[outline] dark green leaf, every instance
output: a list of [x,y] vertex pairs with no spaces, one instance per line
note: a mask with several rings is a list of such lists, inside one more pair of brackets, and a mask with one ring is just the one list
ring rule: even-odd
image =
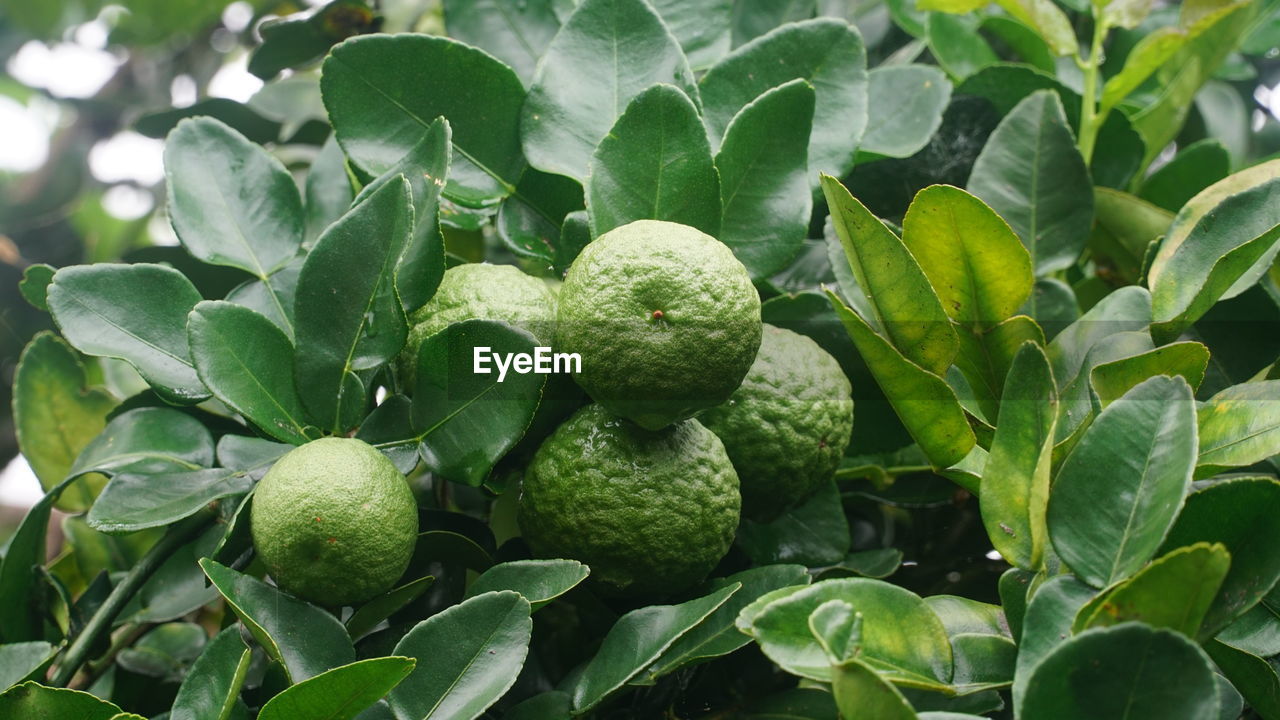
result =
[[67,720],[71,718],[78,720],[138,720],[140,716],[125,713],[115,705],[82,691],[48,687],[30,681],[10,688],[0,695],[0,717],[28,720]]
[[813,0],[789,0],[782,2],[775,0],[735,0],[731,16],[732,46],[736,48],[782,25],[812,18],[815,14],[817,3]]
[[188,279],[172,268],[146,263],[128,265],[104,264],[63,268],[56,273],[48,295],[50,310],[67,340],[83,353],[126,360],[135,367],[151,386],[167,400],[177,403],[193,403],[207,398],[209,393],[199,380],[190,359],[185,328],[186,316],[202,297]]
[[533,697],[513,707],[503,715],[503,720],[571,720],[572,699],[568,694],[560,691],[549,691]]
[[36,263],[25,268],[22,274],[22,279],[19,283],[19,290],[23,298],[31,305],[39,310],[48,311],[47,295],[48,289],[56,270],[53,266],[41,263]]
[[531,610],[535,611],[579,584],[589,575],[589,569],[583,564],[573,560],[520,560],[503,563],[490,568],[473,581],[467,589],[466,597],[474,597],[491,591],[514,590],[530,601]]
[[868,100],[869,118],[858,149],[859,155],[878,157],[906,158],[915,154],[925,147],[941,125],[943,113],[950,101],[952,84],[940,70],[922,65],[879,66],[868,73]]
[[488,52],[511,67],[527,86],[532,80],[539,60],[561,26],[554,10],[555,0],[533,0],[521,3],[512,3],[501,0],[445,0],[444,7],[446,28],[450,36]]
[[693,70],[700,70],[709,67],[730,50],[731,36],[730,22],[732,13],[736,5],[733,0],[651,0],[650,3],[662,18],[664,23],[680,43]]
[[[560,175],[549,174],[530,168],[525,171],[515,194],[504,202],[499,210],[496,224],[500,236],[510,249],[519,256],[534,258],[546,264],[566,267],[577,253],[560,240],[569,215],[584,208],[584,189],[576,180]],[[567,261],[556,259],[564,253]],[[590,241],[590,236],[585,229],[586,241]]]
[[1226,177],[1230,171],[1230,158],[1224,146],[1216,139],[1206,139],[1194,143],[1181,150],[1171,161],[1154,171],[1142,183],[1137,195],[1157,206],[1171,212],[1177,212],[1193,197],[1210,185]]
[[335,668],[291,686],[269,700],[262,708],[258,716],[259,720],[352,720],[360,711],[376,702],[404,680],[414,669],[417,660],[405,657],[380,657],[360,661]]
[[1047,580],[1042,584],[1034,588],[1022,622],[1012,695],[1014,708],[1021,708],[1033,671],[1055,648],[1071,636],[1071,627],[1076,614],[1094,595],[1094,591],[1071,575],[1061,575]]
[[244,493],[252,487],[254,481],[243,472],[220,468],[155,474],[120,473],[112,478],[90,510],[88,517],[90,525],[101,532],[112,533],[123,533],[168,525],[193,515],[215,500]]
[[53,646],[43,640],[0,645],[0,692],[16,684],[32,679],[49,665],[55,653]]
[[356,610],[345,623],[348,633],[353,639],[358,640],[372,631],[382,622],[424,594],[434,582],[434,576],[425,576],[388,591],[384,594],[369,601]]
[[166,408],[152,408],[142,407],[124,412],[112,419],[105,428],[78,456],[69,473],[74,476],[85,472],[132,473],[148,474],[180,470],[195,470],[212,466],[215,458],[215,446],[209,431],[195,418],[179,411]]
[[720,235],[720,185],[710,148],[695,105],[678,87],[659,83],[634,96],[614,125],[602,139],[592,155],[586,182],[586,201],[593,235],[597,236],[636,220],[646,219],[671,221],[694,227],[713,237]]
[[270,80],[282,70],[303,66],[324,56],[334,44],[354,35],[374,31],[381,23],[381,18],[362,0],[331,0],[304,17],[278,19],[261,24],[257,29],[263,41],[253,52],[248,63],[248,71],[264,80]]
[[1216,641],[1210,641],[1205,644],[1205,649],[1219,669],[1250,705],[1256,711],[1263,717],[1274,717],[1280,714],[1280,678],[1275,667],[1267,660],[1244,650],[1236,649]]
[[950,75],[960,81],[997,62],[999,58],[978,31],[976,18],[939,13],[929,14],[926,23],[927,41],[931,52]]
[[765,565],[776,563],[800,563],[806,565],[821,565],[839,562],[849,550],[851,539],[838,488],[832,481],[823,484],[803,503],[786,511],[779,518],[767,523],[760,523],[747,519],[743,520],[738,532],[737,541],[744,551],[756,564]]
[[354,194],[344,155],[334,136],[330,135],[312,162],[307,174],[304,187],[306,226],[306,241],[309,246],[329,224],[338,219],[350,206],[354,198]]

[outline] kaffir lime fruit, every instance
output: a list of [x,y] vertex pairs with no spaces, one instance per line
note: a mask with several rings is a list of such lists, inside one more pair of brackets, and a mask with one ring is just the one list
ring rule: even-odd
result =
[[678,593],[704,579],[728,550],[739,522],[740,499],[736,474],[720,440],[695,420],[686,420],[657,431],[646,430],[596,405],[589,405],[576,412],[540,446],[525,474],[519,502],[519,523],[526,540],[538,557],[575,559],[589,565],[594,583],[604,594],[648,597]]
[[328,606],[348,605],[365,601],[389,589],[404,572],[413,554],[418,530],[418,512],[413,494],[403,475],[379,451],[359,439],[327,438],[310,442],[282,456],[257,485],[251,507],[251,527],[255,548],[279,587],[299,597]]
[[699,415],[699,420],[722,440],[740,479],[744,516],[764,521],[776,518],[781,512],[803,500],[822,483],[832,477],[850,440],[853,423],[852,387],[835,359],[808,337],[766,324],[759,352],[744,381],[728,401]]
[[588,245],[571,266],[560,292],[556,350],[581,355],[582,371],[574,376],[594,401],[648,429],[657,429],[724,402],[740,384],[755,356],[761,337],[760,300],[746,269],[723,243],[690,227],[669,222],[640,220],[607,232]]
[[466,263],[447,270],[436,293],[429,302],[412,313],[409,319],[411,327],[406,344],[397,360],[397,369],[405,387],[412,389],[415,377],[418,350],[425,339],[455,323],[476,319],[504,322],[528,331],[542,342],[548,343],[552,337],[556,311],[556,297],[544,281],[525,274],[514,266],[479,263]]

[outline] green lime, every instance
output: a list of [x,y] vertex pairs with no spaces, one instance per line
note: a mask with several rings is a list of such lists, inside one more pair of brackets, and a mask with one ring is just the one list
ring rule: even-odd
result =
[[724,402],[740,384],[755,357],[761,337],[760,300],[747,271],[727,246],[691,227],[668,222],[642,220],[611,230],[590,243],[573,263],[560,290],[556,340],[556,351],[580,354],[582,371],[574,377],[596,402],[646,428],[657,429]]
[[556,309],[555,295],[545,282],[525,274],[513,266],[482,263],[466,263],[447,270],[436,293],[429,302],[411,314],[409,319],[411,327],[406,344],[397,360],[397,370],[406,387],[412,389],[416,371],[417,352],[423,340],[455,323],[476,319],[504,322],[528,331],[545,343],[552,338]]
[[358,439],[324,438],[299,447],[282,456],[257,485],[251,507],[251,526],[255,549],[279,587],[299,597],[328,606],[350,605],[367,600],[391,588],[404,572],[414,551],[418,529],[418,507],[408,483],[394,465],[375,448]]
[[744,516],[759,520],[770,520],[805,498],[822,483],[832,477],[850,440],[853,423],[852,387],[835,359],[808,337],[765,324],[760,350],[742,385],[725,404],[699,414],[699,420],[722,440],[740,479]]
[[575,559],[589,565],[594,583],[608,595],[657,596],[681,592],[702,580],[728,551],[738,526],[740,503],[737,477],[719,439],[695,420],[683,421],[658,431],[645,430],[597,405],[589,405],[576,412],[540,446],[525,474],[519,502],[519,524],[527,542],[538,557]]

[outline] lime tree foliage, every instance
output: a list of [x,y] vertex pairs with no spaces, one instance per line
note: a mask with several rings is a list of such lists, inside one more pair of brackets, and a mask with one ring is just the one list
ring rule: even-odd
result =
[[[1191,720],[1280,717],[1280,284],[1280,169],[1273,122],[1254,106],[1254,86],[1276,84],[1280,3],[1252,1],[923,0],[772,2],[760,0],[444,0],[443,6],[339,1],[263,26],[248,65],[295,115],[264,129],[258,107],[213,101],[144,116],[140,129],[165,138],[165,211],[182,250],[114,263],[27,267],[19,291],[57,327],[26,342],[12,387],[18,439],[45,492],[6,544],[0,569],[0,717],[204,720],[683,718]],[[568,342],[583,363],[578,376],[472,372],[475,347],[502,357]]]

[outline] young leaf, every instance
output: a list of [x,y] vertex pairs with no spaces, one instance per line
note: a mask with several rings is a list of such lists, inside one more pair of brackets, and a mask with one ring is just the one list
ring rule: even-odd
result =
[[586,201],[593,235],[598,236],[615,228],[640,219],[666,220],[692,226],[715,238],[720,235],[720,186],[705,131],[700,122],[697,108],[681,90],[672,85],[657,84],[635,96],[592,154],[586,184]]
[[204,384],[221,400],[269,435],[283,442],[301,444],[309,441],[306,418],[295,388],[293,347],[286,334],[265,317],[245,307],[222,301],[203,301],[195,307],[188,319],[188,335],[196,370]]
[[842,177],[852,166],[855,150],[867,123],[867,88],[866,51],[859,32],[844,21],[831,18],[819,18],[785,25],[743,46],[721,60],[704,75],[699,85],[703,100],[704,116],[714,150],[718,149],[732,120],[743,108],[768,90],[798,78],[806,80],[815,88],[815,104],[808,156],[810,170]]
[[1044,559],[1048,540],[1046,521],[1054,431],[1057,414],[1057,397],[1048,361],[1040,347],[1028,342],[1018,351],[1005,382],[999,417],[988,460],[982,474],[980,501],[982,518],[993,545],[1012,565],[1030,570],[1038,570]]
[[560,23],[555,11],[556,0],[536,0],[513,4],[498,0],[446,0],[443,5],[445,23],[449,36],[486,51],[512,68],[526,86],[532,81],[538,61],[560,28]]
[[[88,387],[84,368],[73,350],[53,333],[41,331],[27,344],[19,358],[13,386],[13,411],[14,425],[21,450],[45,490],[52,488],[67,477],[77,455],[106,426],[106,415],[117,404],[115,398],[102,389]],[[57,504],[60,510],[75,512],[88,509],[98,489],[87,482],[81,482],[65,490]]]
[[363,710],[379,700],[408,676],[417,664],[415,659],[403,657],[380,657],[363,660],[332,669],[294,685],[274,696],[264,705],[258,715],[259,720],[352,720]]
[[482,51],[447,38],[417,34],[373,35],[353,38],[335,47],[323,64],[321,86],[324,102],[337,138],[354,164],[374,177],[392,168],[414,148],[435,119],[443,116],[451,123],[453,148],[458,156],[451,165],[445,195],[470,207],[492,204],[512,193],[524,165],[519,136],[520,110],[526,96],[519,78],[509,67]]
[[833,665],[837,665],[854,657],[860,649],[862,618],[849,603],[838,599],[832,599],[821,604],[809,615],[808,622],[810,631],[826,653]]
[[416,720],[477,717],[506,692],[515,681],[527,654],[532,624],[529,603],[516,592],[504,591],[477,596],[445,610],[419,623],[399,641],[394,653],[419,660],[416,669],[388,695],[396,717]]
[[1280,380],[1267,380],[1228,387],[1201,404],[1198,409],[1199,440],[1200,448],[1197,463],[1197,477],[1206,477],[1233,467],[1244,467],[1260,462],[1280,452],[1280,401]]
[[997,4],[1014,18],[1035,29],[1057,56],[1078,54],[1078,46],[1075,33],[1067,16],[1052,0],[995,0]]
[[698,93],[691,70],[677,40],[672,36],[654,10],[643,0],[583,0],[550,43],[536,73],[523,109],[520,128],[524,149],[531,165],[546,172],[560,174],[584,181],[588,175],[593,151],[609,132],[632,99],[656,82],[674,84],[695,99]]
[[1193,638],[1197,637],[1201,624],[1229,569],[1232,558],[1222,544],[1197,543],[1179,548],[1156,560],[1129,579],[1084,607],[1076,619],[1073,630],[1077,632],[1094,627],[1106,627],[1130,621],[1139,621],[1158,628],[1167,628]]
[[880,66],[868,72],[868,97],[869,119],[858,149],[859,156],[903,158],[910,157],[924,148],[940,126],[951,97],[952,84],[939,69],[923,65]]
[[291,682],[297,683],[336,667],[347,665],[355,661],[355,652],[343,626],[334,616],[315,606],[292,597],[256,578],[242,574],[207,558],[199,560],[202,569],[270,659],[281,664]]
[[169,715],[170,720],[222,720],[229,717],[238,699],[249,668],[252,653],[242,640],[239,626],[233,625],[220,632],[206,644],[201,654],[191,666],[178,691]]
[[719,239],[729,246],[754,277],[764,277],[779,271],[792,260],[803,244],[806,235],[813,202],[808,173],[808,146],[812,123],[815,96],[813,87],[800,78],[768,91],[741,109],[728,126],[714,162],[720,178],[721,228]]
[[185,317],[202,297],[186,277],[170,267],[144,263],[130,265],[105,264],[65,267],[56,273],[48,294],[49,307],[65,338],[77,349],[87,354],[127,360],[159,394],[171,403],[188,404],[206,399],[210,394],[200,381],[190,359],[185,327]]
[[466,597],[474,597],[491,591],[514,590],[529,600],[533,612],[572,589],[587,578],[590,572],[586,565],[573,560],[520,560],[499,564],[485,571],[467,588]]
[[968,183],[968,191],[982,199],[1016,231],[1034,259],[1036,275],[1043,275],[1067,268],[1076,261],[1087,241],[1093,216],[1093,194],[1088,169],[1078,151],[1060,99],[1052,90],[1041,90],[1028,95],[1001,121],[978,156]]
[[366,399],[363,383],[354,372],[377,367],[394,357],[403,346],[407,333],[407,321],[392,280],[395,264],[412,233],[412,195],[407,179],[385,184],[326,230],[308,256],[299,279],[295,313],[297,321],[296,383],[304,406],[321,426],[340,433],[355,425],[363,414]]
[[606,635],[597,652],[578,676],[572,690],[574,712],[579,714],[591,709],[653,662],[669,647],[727,601],[741,586],[735,583],[706,596],[677,605],[643,607],[623,615]]
[[1145,381],[1106,408],[1088,428],[1059,471],[1048,506],[1049,529],[1056,552],[1081,579],[1100,588],[1129,577],[1153,557],[1177,515],[1191,480],[1195,460],[1196,434],[1193,397],[1189,386],[1180,378],[1158,376]]

